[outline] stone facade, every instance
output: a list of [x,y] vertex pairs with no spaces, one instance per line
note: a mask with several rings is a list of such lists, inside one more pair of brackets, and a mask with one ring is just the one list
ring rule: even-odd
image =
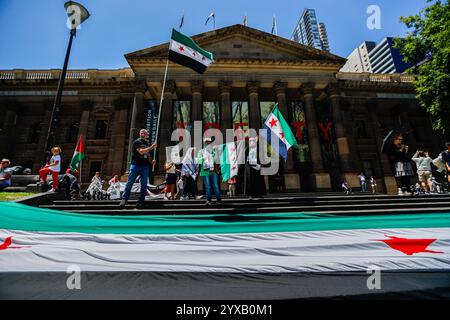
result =
[[[414,95],[411,75],[386,75],[338,73],[346,59],[241,25],[236,25],[192,37],[201,47],[215,54],[215,62],[204,75],[198,75],[189,69],[170,63],[161,113],[159,150],[164,150],[169,143],[171,132],[180,122],[173,108],[176,102],[187,101],[189,122],[202,120],[204,125],[215,126],[223,130],[246,125],[256,129],[260,128],[264,119],[265,107],[277,102],[283,115],[291,124],[302,150],[289,153],[289,160],[283,164],[281,181],[287,191],[309,191],[338,190],[341,178],[345,177],[355,187],[359,185],[355,175],[363,170],[373,173],[383,191],[395,192],[395,184],[388,160],[380,151],[383,136],[391,129],[401,126],[410,130],[409,144],[411,151],[418,147],[429,149],[432,155],[437,155],[443,143],[442,138],[433,133],[428,115],[419,107]],[[83,163],[83,181],[90,181],[90,172],[100,169],[105,177],[126,173],[131,143],[146,122],[145,111],[150,101],[160,102],[168,43],[125,55],[131,68],[115,70],[70,70],[67,77],[57,135],[57,143],[63,150],[63,164],[65,168],[70,161],[78,133],[86,137],[86,157]],[[41,165],[44,155],[45,138],[60,70],[0,70],[0,101],[2,130],[0,134],[0,156],[10,158],[14,164],[31,165],[35,173]],[[204,102],[216,103],[220,120],[205,120]],[[234,107],[238,105],[248,107],[238,121]],[[165,152],[159,151],[157,158],[160,170],[165,160]],[[274,177],[268,177],[269,188],[276,183]],[[165,175],[159,174],[155,181],[161,181]]]

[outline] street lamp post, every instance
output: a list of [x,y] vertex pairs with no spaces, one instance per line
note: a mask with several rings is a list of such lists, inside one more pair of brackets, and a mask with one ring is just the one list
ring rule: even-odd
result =
[[59,81],[57,91],[51,115],[50,122],[47,134],[45,146],[45,155],[44,162],[47,164],[51,155],[49,150],[55,142],[55,133],[59,119],[59,115],[61,107],[61,102],[67,71],[68,64],[73,40],[76,35],[77,28],[86,20],[88,19],[90,15],[87,9],[79,3],[73,1],[69,1],[64,4],[68,17],[68,27],[70,30],[70,36],[63,67]]

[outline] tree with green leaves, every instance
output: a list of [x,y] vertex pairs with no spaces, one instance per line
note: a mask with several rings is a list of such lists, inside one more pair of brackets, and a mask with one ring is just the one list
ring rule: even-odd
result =
[[418,75],[414,83],[417,98],[421,106],[426,109],[431,116],[434,130],[444,133],[450,140],[450,97],[449,93],[450,83],[450,7],[449,0],[443,1],[438,1],[428,0],[429,6],[422,10],[416,15],[408,17],[401,17],[400,21],[404,23],[409,30],[405,39],[395,39],[395,45],[404,56],[404,61],[412,64],[413,68],[409,68],[407,72]]

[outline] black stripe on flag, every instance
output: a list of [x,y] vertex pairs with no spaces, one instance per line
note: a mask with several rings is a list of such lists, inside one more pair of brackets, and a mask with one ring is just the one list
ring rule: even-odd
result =
[[169,54],[169,60],[175,63],[182,65],[191,69],[197,72],[198,73],[202,74],[206,71],[207,67],[207,66],[201,63],[194,59],[192,59],[182,54],[180,54],[170,49]]

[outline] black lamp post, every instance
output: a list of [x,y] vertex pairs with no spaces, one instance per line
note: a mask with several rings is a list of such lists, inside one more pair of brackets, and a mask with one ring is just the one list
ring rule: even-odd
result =
[[67,25],[70,30],[70,36],[63,67],[59,80],[57,92],[52,111],[45,145],[45,157],[44,162],[47,163],[51,155],[49,149],[55,144],[55,133],[59,119],[58,120],[61,107],[61,101],[67,70],[71,50],[73,39],[76,34],[76,31],[83,22],[89,18],[90,14],[84,6],[74,1],[69,1],[64,4],[68,17]]

